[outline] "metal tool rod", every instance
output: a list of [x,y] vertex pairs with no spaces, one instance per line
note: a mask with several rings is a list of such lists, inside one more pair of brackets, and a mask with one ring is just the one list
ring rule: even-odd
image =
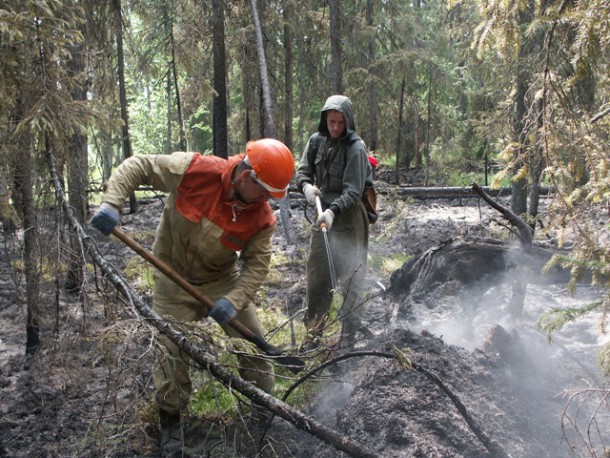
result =
[[[332,255],[327,230],[327,226],[325,223],[321,223],[320,226],[323,234],[329,267],[332,289],[335,290],[338,288]],[[322,215],[322,207],[320,197],[316,195],[316,205],[318,216]]]

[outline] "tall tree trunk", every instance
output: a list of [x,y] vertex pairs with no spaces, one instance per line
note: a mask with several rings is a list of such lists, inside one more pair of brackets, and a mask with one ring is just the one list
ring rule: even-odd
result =
[[214,89],[215,92],[213,100],[213,150],[215,155],[224,158],[228,158],[228,140],[227,117],[227,88],[226,81],[227,77],[226,66],[225,46],[224,17],[224,4],[223,0],[212,0],[212,25],[213,47]]
[[[181,97],[179,89],[177,72],[175,58],[175,52],[172,46],[172,59],[171,66],[173,78],[176,103],[176,107],[177,121],[179,128],[179,149],[182,151],[188,151],[189,147],[187,138],[185,130],[185,125],[183,117],[181,102]],[[172,41],[173,44],[173,38]]]
[[[376,59],[375,46],[376,35],[372,33],[368,43],[368,54],[367,59],[369,75],[369,80],[368,95],[369,105],[368,109],[369,113],[368,118],[369,118],[368,135],[367,141],[369,146],[369,150],[375,152],[378,147],[378,110],[377,93],[376,76],[374,68]],[[367,0],[366,11],[366,17],[367,25],[371,31],[374,30],[374,0]]]
[[[256,0],[251,0],[254,24],[257,40],[257,49],[262,93],[263,95],[263,107],[264,131],[267,137],[278,139],[276,126],[273,117],[271,94],[270,88],[264,47],[263,42],[263,36],[258,16],[257,4]],[[285,234],[287,244],[292,245],[291,231],[289,209],[289,196],[283,199],[279,199],[280,213],[280,217]]]
[[[126,92],[123,41],[123,25],[121,5],[121,0],[113,0],[113,8],[115,23],[115,32],[117,51],[117,70],[119,81],[119,92],[120,108],[122,123],[122,137],[123,157],[126,159],[132,156],[132,152],[129,131],[129,125],[128,106]],[[137,209],[137,202],[135,197],[135,193],[132,192],[129,197],[130,207],[130,213],[135,213]]]
[[260,98],[260,78],[258,74],[257,55],[257,51],[256,47],[251,45],[256,39],[256,33],[248,23],[242,25],[246,35],[244,44],[241,48],[241,63],[240,61],[241,70],[242,94],[244,99],[245,125],[244,131],[245,135],[244,142],[258,137],[256,133],[258,127],[259,133],[264,129],[260,126],[263,122],[261,118],[261,111],[259,106]]
[[165,154],[168,154],[172,152],[172,134],[173,136],[172,127],[172,89],[171,76],[169,70],[166,75],[166,106],[167,110],[166,123],[166,135],[164,151]]
[[341,23],[340,0],[328,0],[329,7],[330,25],[331,62],[330,75],[331,90],[336,94],[342,94],[343,90],[342,83],[342,68],[341,64],[342,59],[341,38]]
[[[512,128],[513,136],[513,141],[516,146],[513,155],[513,163],[514,171],[518,172],[524,164],[526,151],[525,153],[524,122],[526,111],[526,106],[525,99],[528,86],[525,80],[524,74],[520,71],[518,74],[513,99],[513,124]],[[527,212],[527,175],[523,174],[520,176],[513,176],[511,187],[512,187],[510,206],[511,210],[516,214],[521,216]]]
[[396,184],[400,184],[400,180],[401,146],[401,135],[403,123],[404,97],[405,88],[406,82],[406,76],[403,76],[399,97],[399,107],[398,124],[396,146],[396,157],[395,161],[396,163],[395,167],[396,171]]
[[24,260],[26,284],[27,311],[26,334],[26,354],[30,355],[36,353],[40,344],[39,321],[39,278],[36,257],[38,249],[38,233],[33,194],[33,179],[34,167],[31,146],[29,144],[21,150],[22,154],[18,162],[17,173],[21,182],[21,204],[24,211],[23,225],[24,229]]
[[433,87],[433,77],[434,71],[432,63],[429,63],[429,78],[428,85],[427,108],[426,135],[425,154],[425,185],[428,185],[430,162],[430,149],[431,127],[432,122],[431,121],[432,97]]
[[[528,53],[526,45],[532,46],[526,41],[521,44],[519,54],[522,59],[517,63],[517,71],[513,99],[512,140],[516,146],[513,155],[513,170],[514,174],[512,178],[510,208],[513,213],[522,219],[527,212],[527,174],[521,173],[521,169],[527,160],[527,145],[529,133],[525,126],[527,111],[526,95],[529,88],[527,71],[523,66]],[[514,317],[521,317],[528,284],[528,277],[523,256],[531,248],[531,239],[524,247],[522,256],[516,258],[517,268],[512,281],[512,293],[509,303],[509,313]],[[521,13],[520,24],[524,25],[528,23],[527,12]]]
[[168,32],[170,43],[171,60],[169,64],[170,70],[168,77],[168,81],[173,81],[176,107],[176,113],[179,136],[179,151],[187,151],[188,149],[187,141],[184,124],[181,103],[181,99],[178,82],[178,78],[176,64],[175,41],[173,31],[173,20],[174,16],[170,5],[166,5],[168,6],[165,11],[167,18],[166,23],[169,29]]
[[[528,146],[530,134],[530,129],[527,124],[529,102],[526,99],[531,79],[528,60],[536,52],[536,35],[529,36],[523,35],[519,50],[519,58],[516,65],[515,78],[512,101],[512,141],[515,146],[513,151],[512,188],[510,207],[513,212],[521,217],[527,214],[527,199],[528,187],[527,174],[521,170],[527,163]],[[529,26],[533,18],[532,5],[518,13],[518,22],[520,27],[524,29]]]
[[[78,131],[72,135],[68,146],[67,165],[68,193],[70,205],[73,210],[73,215],[80,224],[84,226],[87,213],[88,158],[88,138],[84,132]],[[69,268],[66,276],[65,287],[68,293],[77,294],[81,291],[84,278],[85,261],[81,241],[73,229],[70,233],[70,241]],[[71,47],[71,58],[68,62],[68,76],[78,83],[74,87],[72,94],[73,99],[83,103],[86,99],[87,89],[87,80],[84,74],[83,47],[81,43]]]
[[257,101],[259,100],[260,84],[256,65],[253,63],[257,60],[255,47],[249,45],[256,40],[255,32],[245,25],[243,27],[246,31],[247,36],[245,45],[241,47],[241,72],[242,94],[244,99],[245,125],[244,131],[245,135],[244,142],[249,140],[255,138],[255,134],[256,126],[261,123],[260,116],[260,110],[257,105]]
[[[33,355],[38,351],[40,344],[39,278],[36,257],[38,245],[38,233],[33,193],[34,173],[35,173],[31,133],[26,128],[17,139],[19,155],[12,155],[14,173],[13,182],[13,197],[16,209],[22,221],[24,242],[24,247],[22,255],[25,277],[27,310],[25,355]],[[20,97],[19,111],[18,115],[20,119],[28,110],[25,105],[26,101]]]
[[292,126],[293,114],[293,55],[292,51],[293,41],[293,35],[292,30],[293,24],[293,8],[291,0],[283,0],[284,39],[285,63],[285,88],[284,117],[284,143],[292,152],[294,147],[293,140],[293,130]]
[[273,115],[273,106],[271,98],[271,94],[265,53],[261,25],[259,20],[257,4],[256,0],[251,0],[252,14],[256,36],[256,45],[262,93],[262,106],[263,128],[263,136],[270,138],[277,138],[277,131]]

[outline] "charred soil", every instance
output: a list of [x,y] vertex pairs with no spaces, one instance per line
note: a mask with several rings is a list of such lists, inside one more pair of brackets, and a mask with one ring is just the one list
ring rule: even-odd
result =
[[[528,285],[522,316],[510,315],[511,271],[502,264],[504,270],[483,285],[446,279],[421,290],[416,297],[400,292],[389,279],[398,268],[390,269],[380,260],[410,258],[412,262],[455,240],[507,238],[499,216],[477,199],[401,201],[393,196],[389,185],[379,197],[380,219],[371,229],[365,323],[372,334],[359,337],[353,354],[317,373],[320,389],[302,406],[302,410],[381,457],[472,457],[505,456],[530,458],[568,456],[602,456],[610,445],[607,380],[598,372],[597,355],[602,342],[598,334],[599,315],[568,325],[550,341],[537,328],[538,317],[549,308],[584,304],[596,297],[597,290],[584,285],[575,298],[568,295],[564,283]],[[160,457],[158,421],[152,402],[152,350],[155,333],[90,266],[84,294],[78,297],[56,294],[51,280],[42,291],[41,349],[33,358],[24,356],[26,315],[22,274],[15,260],[20,250],[19,234],[5,235],[0,281],[0,457]],[[252,428],[246,419],[190,414],[185,419],[185,441],[193,456],[338,457],[346,455],[278,417],[265,427]],[[280,265],[281,281],[266,285],[266,300],[286,304],[287,312],[300,319],[305,290],[303,274],[308,238],[302,203],[294,197],[291,214],[292,245],[287,246],[284,228],[279,226],[274,242],[277,251],[293,261]],[[122,219],[126,230],[141,232],[140,240],[150,246],[163,201],[159,199],[141,202],[141,210]],[[91,233],[107,258],[120,271],[128,269],[134,257],[120,242]],[[147,297],[146,285],[133,284]]]

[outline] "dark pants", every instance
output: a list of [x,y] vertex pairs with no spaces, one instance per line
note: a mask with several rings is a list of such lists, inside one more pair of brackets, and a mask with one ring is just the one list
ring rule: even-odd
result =
[[[358,205],[336,217],[331,230],[327,232],[339,289],[345,299],[338,316],[342,318],[343,324],[343,333],[352,333],[357,330],[364,307],[362,303],[362,287],[366,274],[368,250],[368,219],[363,203]],[[307,284],[307,301],[308,307],[304,321],[309,331],[317,335],[321,334],[327,319],[333,297],[331,278],[323,233],[318,226],[314,225],[310,240],[310,251],[306,266]]]

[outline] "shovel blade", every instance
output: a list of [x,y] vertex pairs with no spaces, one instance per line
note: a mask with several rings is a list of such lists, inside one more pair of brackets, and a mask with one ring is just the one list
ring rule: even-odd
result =
[[259,336],[252,334],[245,338],[253,343],[275,362],[280,365],[285,367],[294,373],[300,373],[306,366],[305,362],[301,359],[295,356],[289,355],[285,355],[283,351],[272,345]]
[[276,360],[278,364],[286,368],[295,374],[302,372],[306,368],[305,362],[301,359],[295,356],[288,355],[284,355],[277,358]]

